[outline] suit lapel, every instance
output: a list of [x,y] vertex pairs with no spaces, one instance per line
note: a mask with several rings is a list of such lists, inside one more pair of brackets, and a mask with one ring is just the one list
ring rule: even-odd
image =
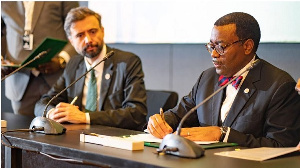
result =
[[[75,83],[75,95],[78,95],[78,100],[80,103],[81,105],[83,94],[83,90],[85,79],[85,77],[82,78],[78,81]],[[84,74],[87,70],[85,64],[85,62],[83,61],[81,61],[79,67],[76,71],[75,79],[77,79]],[[82,108],[81,106],[80,109]]]
[[237,94],[235,99],[227,116],[223,125],[226,126],[232,126],[237,117],[241,112],[246,103],[248,102],[251,97],[257,90],[254,83],[260,80],[260,73],[262,64],[260,63],[257,67],[249,71],[249,72],[240,89]]
[[[101,85],[100,93],[99,104],[99,109],[101,110],[103,106],[103,103],[107,96],[109,89],[112,78],[113,72],[113,61],[114,57],[112,57],[104,62],[104,66],[103,71]],[[110,52],[111,49],[108,46],[107,49],[107,53]]]
[[31,30],[32,29],[31,31],[34,32],[34,29],[41,13],[42,11],[43,5],[44,7],[44,2],[42,1],[35,1],[33,13],[32,20]]
[[[220,111],[223,100],[223,95],[225,91],[225,89],[224,89],[219,92],[219,93],[212,97],[212,125],[220,125],[219,122]],[[215,81],[217,81],[215,85],[214,86],[214,91],[215,91],[221,87],[218,84],[218,80]]]
[[[108,93],[110,84],[111,83],[111,79],[113,74],[113,69],[112,71],[113,65],[112,59],[108,59],[104,64],[104,68],[102,76],[102,80],[100,94],[99,104],[99,108],[102,109],[103,105],[103,103]],[[109,77],[109,78],[106,77],[110,76]]]

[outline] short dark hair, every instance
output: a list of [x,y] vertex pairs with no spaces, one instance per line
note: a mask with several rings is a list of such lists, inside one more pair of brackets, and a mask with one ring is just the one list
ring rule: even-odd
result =
[[236,34],[239,38],[240,39],[252,39],[254,42],[254,52],[256,52],[260,41],[261,35],[260,29],[259,25],[257,21],[254,17],[249,14],[241,12],[234,12],[225,15],[217,20],[214,24],[216,26],[222,26],[230,24],[235,24],[236,26]]
[[86,7],[78,7],[70,10],[66,17],[64,25],[64,29],[68,37],[72,36],[71,35],[70,28],[72,23],[82,20],[89,16],[94,16],[98,19],[100,28],[102,27],[101,20],[101,15],[93,11]]

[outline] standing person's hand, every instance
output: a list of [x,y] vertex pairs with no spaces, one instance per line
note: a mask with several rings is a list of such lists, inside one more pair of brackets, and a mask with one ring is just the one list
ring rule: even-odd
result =
[[[1,78],[2,78],[7,75],[14,71],[15,70],[17,69],[14,67],[1,66]],[[14,65],[14,63],[8,60],[3,59],[3,61],[1,58],[1,64],[4,65]]]
[[61,66],[61,65],[60,61],[58,57],[53,57],[50,62],[49,62],[39,65],[37,69],[42,73],[45,74],[51,74],[55,73],[64,67]]
[[297,83],[295,87],[295,89],[298,93],[300,96],[300,78],[299,78]]

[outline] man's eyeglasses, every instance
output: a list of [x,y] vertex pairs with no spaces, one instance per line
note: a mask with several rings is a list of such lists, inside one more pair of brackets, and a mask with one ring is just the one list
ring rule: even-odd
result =
[[214,49],[215,50],[216,50],[217,53],[221,55],[224,55],[225,49],[230,46],[236,43],[246,40],[247,39],[240,39],[242,40],[238,40],[236,41],[231,43],[224,46],[219,45],[221,44],[216,45],[212,43],[208,43],[205,45],[209,53],[212,53]]

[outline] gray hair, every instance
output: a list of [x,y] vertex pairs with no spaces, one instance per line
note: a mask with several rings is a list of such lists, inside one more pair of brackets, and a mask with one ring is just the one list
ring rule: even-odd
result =
[[69,38],[71,35],[70,28],[72,24],[73,23],[77,21],[83,20],[84,19],[89,16],[95,16],[99,22],[100,29],[102,27],[101,20],[101,15],[93,11],[86,7],[78,7],[70,10],[66,17],[64,25],[64,29],[66,33],[66,34]]

